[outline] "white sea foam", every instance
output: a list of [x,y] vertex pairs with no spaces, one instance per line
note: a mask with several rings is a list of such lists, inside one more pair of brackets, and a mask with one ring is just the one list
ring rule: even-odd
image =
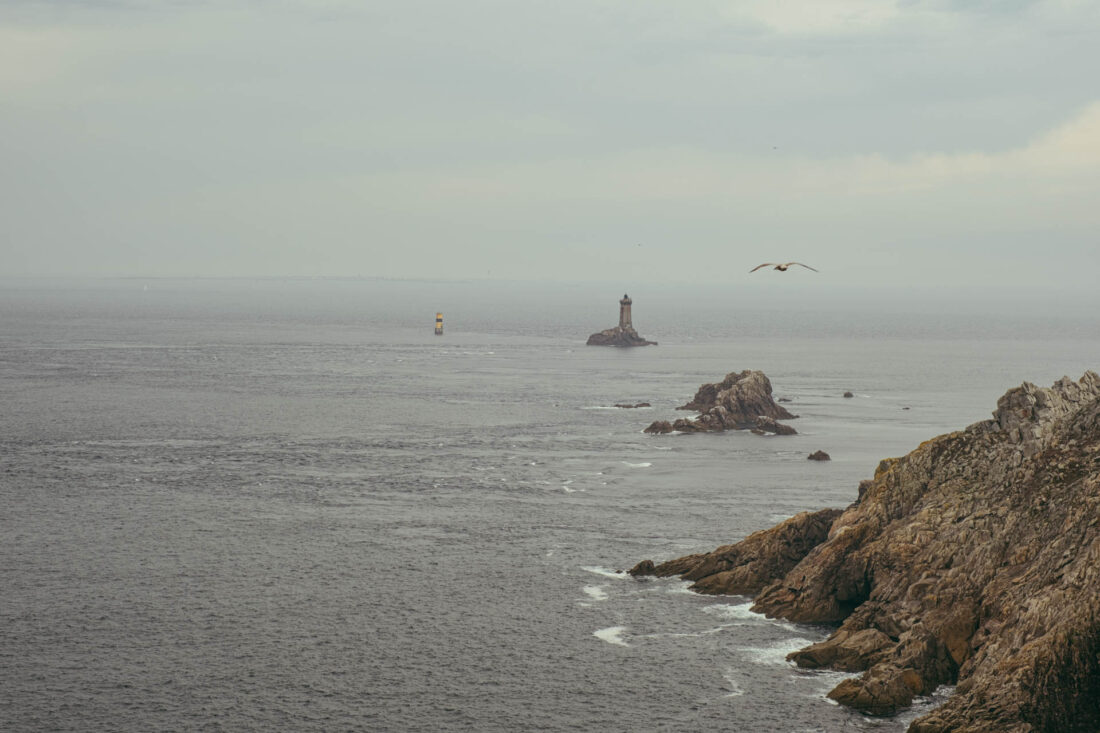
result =
[[692,583],[691,581],[681,581],[670,586],[668,590],[669,593],[695,595],[697,594],[690,590]]
[[746,656],[755,663],[767,665],[780,665],[787,666],[786,655],[815,643],[814,640],[804,638],[794,637],[777,642],[764,647],[747,647],[739,650]]
[[625,461],[621,461],[622,464],[633,468],[646,468],[652,466],[652,463],[650,462],[633,463]]
[[620,626],[616,626],[594,631],[593,635],[602,640],[610,644],[625,646],[629,646],[621,637],[622,633],[626,630],[626,627]]
[[602,576],[620,580],[631,577],[624,573],[614,571],[606,568],[595,566],[584,566],[581,569],[587,572]]
[[582,409],[587,410],[602,410],[613,411],[621,409],[613,406],[595,405],[590,405],[588,406],[583,406]]
[[583,588],[584,593],[594,600],[599,601],[607,600],[608,595],[601,586],[588,585]]
[[725,697],[735,697],[742,696],[745,694],[736,678],[739,671],[733,668],[728,668],[723,674],[723,679],[726,681],[730,688],[730,692]]
[[721,618],[735,620],[760,620],[765,618],[762,614],[756,613],[751,611],[752,601],[741,604],[717,604],[706,607],[702,610],[706,613],[719,616]]

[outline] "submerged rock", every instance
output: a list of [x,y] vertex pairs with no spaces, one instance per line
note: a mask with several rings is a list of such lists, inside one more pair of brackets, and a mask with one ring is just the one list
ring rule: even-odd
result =
[[762,371],[746,370],[739,373],[730,373],[721,382],[702,385],[692,400],[677,409],[698,411],[703,414],[692,420],[681,418],[671,423],[667,421],[656,421],[645,429],[646,433],[691,432],[701,432],[745,429],[787,435],[797,433],[794,429],[776,421],[782,419],[793,419],[797,417],[775,402],[772,397],[772,387],[770,381]]
[[926,442],[904,457],[881,461],[873,479],[861,483],[859,500],[842,512],[801,515],[732,545],[652,566],[653,574],[682,575],[700,592],[756,594],[753,610],[798,622],[840,624],[828,639],[788,656],[798,665],[864,672],[841,683],[828,695],[838,702],[874,715],[890,715],[943,684],[957,683],[954,693],[943,706],[912,721],[910,732],[983,731],[1097,731],[1100,724],[1100,376],[1090,370],[1077,382],[1064,377],[1048,389],[1026,383],[1005,393],[992,418]]

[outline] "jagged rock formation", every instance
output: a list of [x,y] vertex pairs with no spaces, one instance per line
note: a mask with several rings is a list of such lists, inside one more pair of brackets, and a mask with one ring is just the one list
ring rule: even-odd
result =
[[772,397],[772,387],[770,381],[762,371],[746,370],[739,373],[730,373],[721,382],[702,385],[692,400],[677,409],[698,411],[703,414],[693,420],[681,418],[674,422],[656,421],[645,429],[646,433],[695,432],[750,429],[757,433],[770,432],[786,435],[797,433],[792,427],[776,422],[781,419],[793,419],[797,417],[776,403]]
[[[679,574],[694,581],[693,589],[709,593],[757,594],[753,610],[799,622],[840,624],[828,639],[789,656],[798,665],[864,672],[843,682],[829,694],[836,701],[872,714],[891,714],[944,683],[958,683],[946,704],[911,723],[910,732],[983,731],[991,732],[1090,731],[1100,730],[1100,376],[1090,370],[1077,382],[1064,378],[1047,389],[1027,383],[1004,394],[991,420],[927,441],[905,457],[882,461],[873,479],[861,483],[859,500],[834,518],[827,514],[801,515],[731,546],[655,566],[638,565],[633,573]],[[831,523],[824,537],[819,523]]]

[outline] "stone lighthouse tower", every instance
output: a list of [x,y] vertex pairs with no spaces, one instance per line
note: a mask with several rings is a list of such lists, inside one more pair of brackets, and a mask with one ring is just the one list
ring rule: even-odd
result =
[[624,294],[623,298],[620,301],[620,313],[619,328],[624,330],[633,328],[631,318],[631,309],[632,301],[628,295]]
[[591,335],[587,341],[587,345],[633,346],[656,345],[656,342],[649,341],[638,335],[633,327],[631,313],[632,299],[625,293],[620,302],[620,316],[618,326]]

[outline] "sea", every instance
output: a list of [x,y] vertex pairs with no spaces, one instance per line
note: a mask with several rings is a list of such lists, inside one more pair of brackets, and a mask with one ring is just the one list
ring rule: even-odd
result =
[[[831,294],[823,284],[800,298],[797,281],[779,275],[751,290],[713,286],[315,279],[0,279],[0,731],[898,731],[951,695],[947,686],[894,717],[871,718],[831,703],[825,696],[846,674],[796,669],[784,657],[831,631],[753,614],[750,597],[698,595],[679,579],[635,579],[622,572],[644,559],[661,561],[726,545],[802,511],[850,505],[881,459],[905,454],[927,439],[988,418],[1001,394],[1026,380],[1041,386],[1100,367],[1100,308],[1026,294],[957,298],[876,290]],[[762,369],[795,418],[795,436],[644,434],[651,421],[691,415],[677,410],[702,385],[746,369]],[[585,346],[588,334],[617,325],[622,290],[630,290],[636,330],[660,345],[630,349]],[[435,313],[443,312],[444,335],[434,335]],[[828,463],[806,460],[817,449],[830,454]]]

